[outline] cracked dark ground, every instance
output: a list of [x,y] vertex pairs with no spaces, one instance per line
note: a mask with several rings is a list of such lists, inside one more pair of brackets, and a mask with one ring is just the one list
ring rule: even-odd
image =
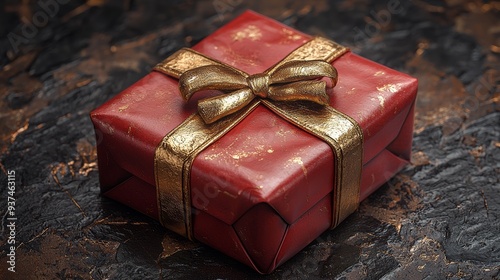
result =
[[[361,205],[360,209],[338,228],[327,232],[266,279],[489,279],[500,278],[500,74],[500,3],[487,1],[450,1],[418,0],[401,3],[403,10],[382,23],[377,15],[388,8],[389,1],[255,1],[250,4],[232,0],[198,1],[155,1],[81,0],[58,5],[58,12],[22,41],[12,45],[9,34],[23,35],[23,28],[33,22],[42,1],[6,1],[0,2],[0,164],[1,171],[0,214],[3,218],[0,240],[0,279],[253,279],[262,277],[244,266],[205,246],[187,241],[165,230],[156,222],[132,210],[100,196],[94,134],[88,113],[150,71],[154,65],[180,47],[191,46],[246,9],[253,9],[309,34],[326,36],[348,46],[358,54],[419,78],[420,89],[417,104],[412,163]],[[17,227],[16,274],[7,271],[7,170],[16,170]]]

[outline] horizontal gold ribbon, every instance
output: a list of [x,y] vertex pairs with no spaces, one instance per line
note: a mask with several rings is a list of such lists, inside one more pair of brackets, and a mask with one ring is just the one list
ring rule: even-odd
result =
[[[332,229],[357,209],[359,201],[359,188],[362,165],[362,151],[363,135],[360,127],[352,118],[328,106],[328,97],[325,92],[325,82],[309,80],[326,76],[332,80],[332,86],[336,83],[337,74],[335,69],[328,64],[348,51],[345,47],[323,38],[317,37],[299,47],[271,68],[260,74],[250,76],[242,71],[207,57],[190,49],[181,49],[155,67],[155,70],[179,79],[181,95],[187,100],[197,91],[203,89],[220,89],[231,93],[203,100],[199,104],[199,112],[192,115],[176,128],[166,135],[157,148],[155,154],[155,173],[160,221],[164,226],[180,234],[192,239],[190,183],[190,172],[192,164],[198,153],[220,138],[235,126],[260,104],[264,105],[285,119],[329,144],[335,155],[335,178],[332,195]],[[305,100],[322,104],[318,106],[295,100]]]

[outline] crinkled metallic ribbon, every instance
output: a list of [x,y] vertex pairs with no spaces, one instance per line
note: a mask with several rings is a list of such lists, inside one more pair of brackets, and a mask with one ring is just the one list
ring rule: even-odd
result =
[[[362,156],[363,134],[359,125],[350,117],[329,106],[312,105],[306,102],[277,101],[256,97],[241,109],[211,123],[207,124],[198,112],[192,115],[165,136],[155,151],[155,175],[160,221],[163,226],[183,236],[193,239],[191,198],[190,193],[190,174],[192,163],[198,154],[233,128],[259,105],[263,105],[293,124],[325,141],[333,149],[335,162],[335,177],[332,195],[332,229],[357,209],[359,202],[359,193],[362,165]],[[317,36],[296,49],[278,63],[265,72],[271,72],[289,61],[322,60],[330,63],[344,54],[348,49],[334,42]],[[223,63],[207,57],[193,50],[184,48],[178,51],[157,65],[154,70],[178,79],[186,71],[209,65],[224,65]]]

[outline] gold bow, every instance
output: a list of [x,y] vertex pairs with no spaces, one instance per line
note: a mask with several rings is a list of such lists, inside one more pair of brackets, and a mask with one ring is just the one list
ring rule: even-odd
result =
[[[287,102],[273,101],[280,97],[284,100],[309,100],[321,103],[328,101],[324,82],[307,80],[328,76],[334,86],[337,80],[337,72],[329,63],[346,53],[348,49],[336,43],[321,37],[315,37],[297,48],[275,65],[262,73],[250,76],[244,72],[190,49],[181,49],[157,65],[154,70],[180,80],[180,88],[185,99],[189,99],[196,92],[203,89],[220,89],[231,92],[227,95],[218,96],[200,101],[201,107],[198,113],[194,113],[164,137],[155,151],[155,179],[157,190],[158,206],[161,224],[173,231],[192,239],[193,233],[190,177],[191,167],[195,159],[201,151],[222,137],[240,122],[257,107],[263,105],[286,120],[326,142],[335,154],[334,160],[335,176],[332,191],[332,228],[336,226],[350,214],[356,210],[359,202],[359,190],[362,166],[363,150],[363,132],[355,120],[329,106],[316,107],[296,102]],[[317,87],[322,90],[311,89]],[[210,113],[212,109],[216,114]]]
[[205,123],[210,124],[247,106],[255,97],[266,98],[277,101],[285,101],[308,100],[323,105],[329,105],[329,98],[326,92],[326,81],[313,80],[327,76],[331,81],[331,87],[335,86],[338,75],[336,69],[330,64],[321,60],[310,60],[308,61],[290,61],[269,69],[262,73],[251,75],[227,65],[206,65],[186,71],[179,77],[179,88],[184,99],[188,100],[197,92],[203,90],[219,90],[230,93],[200,100],[198,104],[198,111]]

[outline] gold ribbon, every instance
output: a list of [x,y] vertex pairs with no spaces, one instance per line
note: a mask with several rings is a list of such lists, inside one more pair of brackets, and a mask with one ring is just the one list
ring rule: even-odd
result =
[[[221,137],[235,126],[260,104],[264,105],[285,119],[328,143],[334,152],[335,164],[335,177],[332,195],[332,229],[357,209],[359,202],[359,188],[362,165],[362,150],[363,136],[361,128],[352,118],[328,106],[328,98],[323,81],[309,81],[322,77],[329,77],[334,87],[337,77],[336,71],[329,63],[343,54],[349,49],[323,38],[317,37],[299,47],[278,63],[261,74],[251,75],[189,49],[181,49],[155,67],[155,70],[179,79],[181,95],[187,100],[196,92],[203,89],[219,89],[232,92],[227,94],[199,101],[199,111],[191,116],[164,137],[155,152],[155,173],[160,221],[165,227],[192,239],[190,180],[190,172],[192,164],[198,153]],[[295,100],[306,100],[321,104],[306,103]]]

